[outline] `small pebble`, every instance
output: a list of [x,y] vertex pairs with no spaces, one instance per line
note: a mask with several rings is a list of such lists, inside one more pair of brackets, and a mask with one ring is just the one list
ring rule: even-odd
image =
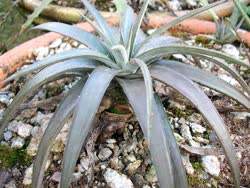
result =
[[182,124],[181,127],[181,131],[180,129],[181,135],[181,136],[187,140],[187,141],[192,140],[192,137],[191,132],[189,126],[185,125],[187,124]]
[[88,157],[83,157],[82,159],[81,157],[80,163],[84,170],[88,170],[90,162],[90,161]]
[[141,160],[137,160],[133,162],[128,165],[125,170],[127,171],[129,175],[133,175],[140,166],[142,162]]
[[49,47],[51,48],[55,48],[59,47],[62,43],[62,39],[56,39],[52,44],[51,43]]
[[25,172],[23,182],[24,185],[30,185],[32,182],[33,166],[33,164],[25,170]]
[[236,47],[230,44],[224,44],[222,48],[222,51],[231,56],[235,58],[239,59],[240,52],[238,51]]
[[123,174],[121,174],[114,170],[110,168],[107,168],[106,173],[105,171],[104,176],[105,180],[110,187],[111,188],[134,188],[132,181],[125,175]]
[[26,138],[30,136],[31,132],[31,131],[33,128],[34,127],[28,124],[23,124],[17,128],[17,131],[18,135],[24,138]]
[[205,128],[199,124],[195,123],[191,123],[189,124],[193,132],[193,133],[197,133],[201,134],[205,132],[206,130],[206,128]]
[[18,137],[14,138],[13,137],[11,147],[14,148],[18,148],[18,149],[22,148],[25,142],[26,141],[22,138]]
[[207,155],[209,156],[203,156],[202,159],[202,166],[205,171],[214,176],[219,176],[220,170],[220,163],[217,157],[212,155]]
[[4,94],[5,95],[0,94],[0,103],[7,105],[9,105],[10,101],[10,100],[9,96]]
[[8,131],[4,133],[4,137],[5,141],[9,141],[12,137],[12,132]]
[[108,148],[104,148],[99,152],[98,157],[101,161],[105,161],[106,160],[110,157],[111,157],[111,156],[113,152]]
[[181,158],[182,156],[182,161],[187,173],[187,174],[192,175],[193,175],[195,170],[194,169],[190,161],[189,156],[190,155],[184,156],[182,154]]
[[72,182],[76,182],[84,175],[79,172],[76,172],[72,174],[72,178],[71,180]]

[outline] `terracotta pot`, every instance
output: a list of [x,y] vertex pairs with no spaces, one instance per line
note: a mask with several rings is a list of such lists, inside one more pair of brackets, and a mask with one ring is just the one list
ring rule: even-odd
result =
[[[48,45],[58,38],[62,38],[64,36],[54,33],[50,32],[50,33],[45,34],[24,43],[12,49],[0,56],[0,82],[6,78],[13,73],[24,64],[24,60],[31,59],[33,58],[32,51],[36,48]],[[192,34],[212,34],[216,32],[216,27],[214,23],[209,21],[205,21],[196,19],[190,19],[182,22],[170,29],[173,31],[177,31],[188,32]],[[148,22],[143,24],[143,28],[157,28],[175,19],[177,17],[168,16],[164,17],[160,17],[156,14],[151,14],[148,18]],[[238,34],[245,43],[250,47],[250,32],[242,31],[244,30],[239,30]],[[119,18],[113,14],[110,16],[106,16],[107,20],[109,24],[114,26],[119,24]],[[93,32],[93,29],[88,23],[84,22],[83,23],[77,24],[75,26],[83,29],[89,32]],[[1,88],[5,85],[1,84],[0,87]]]

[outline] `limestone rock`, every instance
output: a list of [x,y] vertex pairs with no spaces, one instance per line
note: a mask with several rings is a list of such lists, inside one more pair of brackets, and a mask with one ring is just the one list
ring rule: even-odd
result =
[[122,174],[120,174],[116,171],[110,168],[107,168],[106,172],[104,174],[105,181],[106,181],[108,185],[112,188],[132,188],[134,187],[132,182],[126,175]]
[[203,167],[205,171],[214,176],[219,176],[220,170],[220,163],[217,157],[212,155],[207,155],[209,156],[203,156],[202,159],[202,167]]
[[133,175],[140,166],[142,162],[141,160],[137,160],[133,162],[128,165],[125,170],[129,173],[127,174]]
[[26,141],[22,138],[18,137],[14,138],[13,137],[11,147],[14,148],[20,148],[18,149],[22,148],[25,142]]
[[189,126],[185,125],[187,124],[182,124],[184,125],[181,125],[181,130],[180,130],[182,137],[189,141],[190,140],[192,140],[192,137],[191,132]]
[[30,185],[32,182],[33,166],[33,164],[25,170],[25,172],[23,182],[24,185]]
[[18,135],[24,138],[26,138],[30,136],[31,132],[31,131],[33,128],[34,127],[28,124],[24,124],[20,125],[17,129],[17,131]]
[[189,159],[189,156],[180,156],[182,157],[182,161],[187,173],[187,174],[192,175],[194,174],[194,169]]
[[3,136],[4,136],[4,140],[7,141],[9,141],[12,137],[12,132],[10,131],[6,131]]
[[205,128],[199,124],[195,123],[190,123],[190,126],[193,132],[193,133],[197,133],[201,134],[205,132],[206,130],[206,128]]
[[98,155],[98,157],[101,161],[105,161],[106,160],[110,157],[111,157],[111,156],[113,152],[108,148],[105,148],[101,149],[101,150]]

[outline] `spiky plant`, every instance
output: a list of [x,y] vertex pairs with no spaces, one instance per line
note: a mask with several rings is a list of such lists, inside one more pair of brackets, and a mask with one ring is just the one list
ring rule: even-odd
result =
[[145,0],[137,18],[137,20],[131,7],[127,6],[122,15],[119,30],[110,28],[104,19],[94,7],[86,0],[81,0],[96,21],[96,25],[83,15],[86,20],[94,27],[100,38],[79,28],[60,23],[45,23],[35,28],[56,32],[76,40],[89,47],[85,49],[74,49],[57,54],[40,61],[16,73],[7,79],[6,82],[36,70],[40,70],[22,89],[17,95],[6,111],[0,129],[0,134],[2,134],[10,121],[16,113],[20,104],[44,84],[69,76],[82,77],[75,86],[71,89],[54,114],[42,138],[34,164],[32,187],[37,188],[41,187],[45,167],[52,144],[67,119],[73,114],[73,118],[64,154],[62,174],[60,188],[68,188],[78,157],[87,135],[91,128],[95,114],[105,93],[111,82],[115,80],[119,83],[130,103],[143,131],[145,136],[149,141],[149,146],[159,181],[161,187],[188,187],[185,173],[177,144],[174,137],[161,102],[153,91],[152,80],[157,80],[173,88],[190,101],[201,113],[216,133],[224,149],[230,165],[236,186],[240,187],[238,164],[232,142],[222,119],[212,103],[202,90],[197,83],[211,88],[230,96],[248,109],[250,108],[250,102],[248,97],[240,91],[224,81],[210,73],[180,62],[169,60],[161,59],[172,54],[187,54],[208,60],[218,65],[227,71],[237,80],[249,96],[250,92],[249,87],[236,71],[227,65],[233,63],[250,68],[248,64],[228,56],[222,53],[198,47],[186,46],[173,37],[159,35],[174,25],[196,14],[219,4],[218,2],[196,10],[163,26],[147,37],[140,29],[140,26],[150,0]]
[[[208,38],[215,41],[220,44],[227,44],[232,43],[237,40],[238,36],[237,34],[237,30],[240,28],[243,23],[244,19],[241,18],[241,14],[237,7],[234,7],[233,12],[230,17],[231,18],[222,19],[224,18],[219,18],[213,10],[209,10],[210,13],[216,25],[216,33],[212,36],[205,36]],[[200,0],[200,1],[203,6],[208,5],[208,1],[206,0]],[[247,9],[246,5],[242,4],[240,5],[244,7],[244,10]]]

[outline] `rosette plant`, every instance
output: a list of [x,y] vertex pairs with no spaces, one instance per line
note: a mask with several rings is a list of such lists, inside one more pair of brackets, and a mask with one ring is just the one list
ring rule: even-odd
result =
[[[117,82],[126,96],[143,131],[146,138],[149,142],[149,146],[159,182],[161,187],[188,187],[186,177],[178,147],[159,97],[154,93],[152,81],[156,80],[173,88],[191,102],[201,113],[216,133],[228,159],[236,186],[240,187],[238,164],[234,147],[224,123],[217,110],[198,84],[209,87],[227,95],[250,110],[250,101],[248,97],[250,90],[247,84],[233,68],[227,65],[232,63],[250,68],[248,64],[219,52],[198,47],[184,45],[176,38],[161,34],[174,25],[194,15],[219,4],[219,2],[200,8],[161,27],[148,36],[140,30],[140,26],[150,0],[145,0],[137,18],[128,5],[121,15],[120,28],[111,28],[97,10],[86,0],[82,1],[95,20],[95,24],[83,14],[83,18],[93,26],[99,37],[83,30],[63,23],[45,23],[35,28],[56,32],[71,38],[87,46],[83,49],[73,49],[46,58],[16,73],[5,80],[7,82],[33,71],[40,70],[35,76],[24,85],[6,111],[0,127],[0,133],[2,134],[10,121],[18,111],[19,105],[45,84],[69,76],[81,77],[79,81],[71,88],[55,112],[42,138],[34,164],[32,184],[32,188],[40,188],[43,180],[45,165],[54,140],[59,133],[67,119],[73,114],[72,124],[69,131],[68,138],[64,154],[60,188],[68,188],[77,160],[85,141],[86,137],[91,129],[94,117],[105,93],[112,81]],[[210,73],[187,64],[165,59],[172,54],[187,54],[211,61],[224,69],[238,81],[244,90],[245,94],[228,83]]]

